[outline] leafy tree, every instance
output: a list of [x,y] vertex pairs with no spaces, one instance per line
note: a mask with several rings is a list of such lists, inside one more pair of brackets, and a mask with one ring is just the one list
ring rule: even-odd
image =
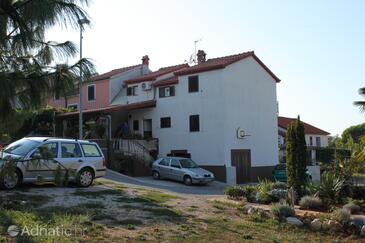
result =
[[348,128],[343,131],[341,138],[341,142],[344,144],[348,143],[349,142],[347,141],[352,139],[354,143],[359,143],[360,139],[361,136],[365,135],[365,123],[363,123],[361,124],[355,125]]
[[298,119],[290,124],[287,131],[286,138],[287,143],[286,148],[286,157],[287,169],[288,185],[293,188],[301,195],[303,191],[306,181],[306,146],[304,128],[304,124],[300,121],[300,117],[298,115]]
[[[359,108],[363,113],[365,110],[365,101],[356,101],[355,100],[354,105],[359,107]],[[361,88],[360,88],[358,92],[359,92],[360,95],[365,96],[365,87]]]
[[68,93],[76,88],[78,74],[81,68],[86,78],[90,76],[94,73],[93,64],[87,59],[83,59],[70,66],[66,64],[68,59],[74,57],[77,53],[77,47],[72,42],[68,41],[61,43],[45,40],[45,34],[48,29],[56,25],[64,27],[79,28],[78,20],[89,17],[82,7],[88,5],[88,0],[0,0],[0,119],[3,119],[12,114],[16,108],[33,109],[40,107],[48,97],[55,95],[59,95],[67,98]]

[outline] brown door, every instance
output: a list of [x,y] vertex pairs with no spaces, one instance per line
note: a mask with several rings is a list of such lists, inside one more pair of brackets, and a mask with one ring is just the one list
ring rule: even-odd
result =
[[251,172],[250,174],[251,166],[251,155],[250,150],[247,150],[244,149],[240,150],[231,150],[231,164],[236,167],[236,183],[239,184],[247,183],[251,181]]

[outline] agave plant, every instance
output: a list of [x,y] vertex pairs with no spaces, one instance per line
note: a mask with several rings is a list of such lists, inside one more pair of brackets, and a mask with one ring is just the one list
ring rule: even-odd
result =
[[340,199],[340,195],[342,188],[344,184],[344,180],[333,173],[329,172],[325,172],[322,174],[320,186],[319,184],[318,189],[318,190],[320,198],[328,204],[330,204],[336,202]]

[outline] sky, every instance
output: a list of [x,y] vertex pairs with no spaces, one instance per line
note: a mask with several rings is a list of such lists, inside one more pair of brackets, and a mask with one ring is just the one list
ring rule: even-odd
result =
[[[365,1],[357,0],[340,1],[332,0],[307,0],[303,1],[279,0],[257,0],[253,1],[243,0],[183,0],[93,0],[86,9],[91,18],[91,26],[85,29],[83,43],[83,56],[93,59],[99,74],[113,69],[141,63],[142,56],[147,54],[150,58],[150,66],[153,71],[161,67],[184,63],[194,51],[194,40],[202,39],[196,47],[205,51],[208,58],[230,55],[252,50],[282,81],[277,86],[277,94],[280,115],[290,117],[300,116],[302,120],[329,132],[333,135],[340,134],[349,126],[365,122],[365,113],[361,113],[358,108],[353,106],[353,101],[365,99],[358,94],[358,89],[365,86],[364,64],[365,50]],[[79,31],[56,27],[49,31],[47,36],[48,40],[79,42]]]

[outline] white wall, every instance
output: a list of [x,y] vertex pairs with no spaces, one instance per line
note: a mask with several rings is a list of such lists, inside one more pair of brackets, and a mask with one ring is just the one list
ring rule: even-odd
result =
[[[223,106],[221,93],[223,84],[221,76],[222,72],[218,70],[205,73],[199,76],[199,82],[200,92],[196,93],[188,93],[188,76],[179,77],[179,84],[175,86],[175,96],[171,97],[157,98],[156,108],[143,110],[132,112],[132,120],[139,119],[152,119],[153,125],[153,136],[159,138],[159,142],[160,156],[168,154],[172,150],[181,150],[186,149],[199,164],[204,165],[224,165],[222,146],[223,134],[222,125],[223,127],[223,119],[219,119],[218,115],[223,113]],[[189,115],[200,114],[200,132],[189,132]],[[171,117],[172,128],[160,128],[160,117]],[[142,133],[142,127],[140,132]]]
[[310,146],[310,137],[312,137],[313,144],[311,145],[313,146],[317,146],[316,141],[316,137],[319,137],[321,142],[321,147],[327,147],[328,145],[328,136],[326,135],[307,134],[306,133],[305,138],[307,146]]
[[[128,85],[128,87],[138,86],[137,87],[137,95],[135,96],[127,96],[127,102],[128,104],[152,100],[154,99],[154,94],[153,87],[149,90],[143,90],[142,88],[142,84],[144,83],[148,84],[147,83],[151,85],[152,83],[152,81],[145,81],[145,82],[133,84]],[[125,93],[126,95],[126,92]]]
[[[277,118],[277,109],[276,82],[251,56],[231,65],[225,68],[223,72],[225,82],[223,94],[224,98],[224,113],[220,115],[224,118],[224,159],[227,165],[231,165],[231,149],[251,149],[251,166],[272,166],[278,163],[278,141]],[[236,138],[236,131],[238,127],[243,128],[249,136],[242,140]]]
[[[252,166],[271,166],[278,163],[278,147],[276,93],[276,82],[270,75],[250,57],[223,69],[206,72],[199,74],[199,93],[188,93],[188,76],[179,76],[179,84],[175,87],[175,97],[157,98],[157,108],[136,111],[132,112],[132,120],[153,119],[153,136],[159,138],[160,156],[168,154],[172,150],[181,150],[186,149],[200,165],[222,165],[231,166],[231,149],[251,149],[251,156]],[[189,115],[200,114],[200,132],[189,132]],[[172,128],[160,128],[160,117],[171,117]],[[250,136],[242,140],[237,138],[236,131],[238,127],[242,127]],[[140,129],[142,134],[142,129],[140,120]]]
[[[110,101],[112,104],[113,100],[115,100],[118,95],[126,97],[126,88],[123,88],[123,85],[124,81],[134,78],[135,78],[144,74],[151,72],[146,65],[143,65],[143,70],[141,66],[140,66],[128,71],[114,76],[110,78],[109,86],[110,90]],[[125,101],[126,103],[126,99],[119,99],[118,103],[123,104],[125,104],[120,101]]]

